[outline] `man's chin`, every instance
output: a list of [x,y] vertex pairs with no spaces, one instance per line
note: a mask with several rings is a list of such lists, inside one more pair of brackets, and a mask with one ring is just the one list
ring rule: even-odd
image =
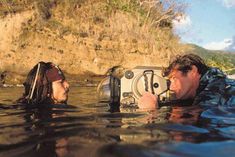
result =
[[176,99],[185,100],[186,100],[190,98],[191,97],[186,96],[182,96]]
[[175,94],[175,98],[178,99],[182,99],[182,96],[181,96],[177,94]]
[[177,100],[182,100],[189,99],[185,96],[179,95],[176,95]]

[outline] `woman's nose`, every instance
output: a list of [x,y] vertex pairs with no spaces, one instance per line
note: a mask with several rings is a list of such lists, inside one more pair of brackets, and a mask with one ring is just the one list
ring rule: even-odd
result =
[[64,88],[69,89],[69,85],[70,86],[68,82],[66,80],[62,83],[64,84]]

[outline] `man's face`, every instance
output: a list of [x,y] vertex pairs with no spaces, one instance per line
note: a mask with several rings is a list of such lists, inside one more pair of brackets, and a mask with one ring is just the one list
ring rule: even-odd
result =
[[68,98],[69,86],[68,82],[65,80],[59,80],[52,82],[52,98],[56,104],[59,103],[66,103]]
[[171,82],[170,89],[170,90],[174,92],[177,99],[184,99],[193,98],[195,96],[197,88],[199,83],[199,74],[197,74],[198,76],[195,77],[192,71],[192,70],[187,73],[188,74],[184,74],[180,71],[178,70],[174,70],[170,73],[169,78]]

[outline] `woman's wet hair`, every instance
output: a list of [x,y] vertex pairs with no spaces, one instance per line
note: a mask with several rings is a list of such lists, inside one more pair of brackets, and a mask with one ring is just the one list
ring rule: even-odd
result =
[[191,70],[193,65],[197,67],[199,74],[203,75],[208,69],[209,68],[205,63],[203,59],[197,55],[193,54],[188,54],[184,55],[177,55],[174,60],[170,63],[168,67],[164,69],[163,70],[162,74],[164,77],[169,76],[170,73],[174,70],[178,70],[182,72],[185,75]]
[[44,63],[46,62],[40,62],[32,68],[28,74],[26,80],[23,85],[24,85],[25,90],[22,97],[17,100],[18,103],[29,104],[27,105],[35,106],[49,104],[53,103],[53,101],[51,97],[52,93],[52,83],[53,81],[51,80],[49,74],[48,76],[49,71],[53,71],[54,68],[58,69],[59,72],[62,77],[64,77],[64,76],[61,70],[56,66],[52,63],[50,62]]

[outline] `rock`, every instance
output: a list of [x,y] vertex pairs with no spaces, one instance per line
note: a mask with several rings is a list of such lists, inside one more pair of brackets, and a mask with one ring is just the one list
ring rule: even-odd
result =
[[22,75],[12,72],[6,71],[5,71],[1,73],[0,76],[1,76],[0,79],[1,79],[0,82],[0,86],[6,87],[10,87],[14,85],[18,85],[23,83],[26,77]]

